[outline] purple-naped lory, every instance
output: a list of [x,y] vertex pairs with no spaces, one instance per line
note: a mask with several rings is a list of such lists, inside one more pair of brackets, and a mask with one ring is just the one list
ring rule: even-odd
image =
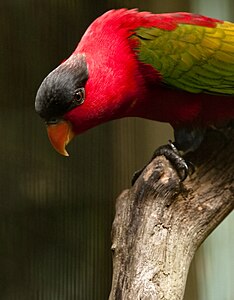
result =
[[93,22],[86,31],[72,55],[48,75],[42,83],[37,93],[35,107],[37,112],[44,120],[46,124],[50,141],[56,150],[63,155],[68,155],[65,147],[74,136],[102,123],[115,119],[126,117],[138,117],[170,123],[174,127],[175,139],[175,144],[171,144],[172,151],[176,151],[174,145],[180,150],[187,151],[193,151],[200,145],[207,127],[234,119],[234,23],[227,22],[195,14],[181,13],[154,14],[135,10],[120,9],[108,11]]

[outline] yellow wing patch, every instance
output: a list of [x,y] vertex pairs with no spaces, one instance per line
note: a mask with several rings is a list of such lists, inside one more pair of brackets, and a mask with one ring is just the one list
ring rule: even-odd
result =
[[156,28],[138,28],[132,37],[137,39],[139,43],[139,47],[137,50],[137,55],[142,62],[152,65],[156,69],[162,74],[163,80],[167,84],[190,92],[197,93],[204,92],[230,95],[234,95],[234,24],[229,22],[217,23],[216,28],[212,28],[201,26],[184,24],[180,24],[175,30],[169,31]]

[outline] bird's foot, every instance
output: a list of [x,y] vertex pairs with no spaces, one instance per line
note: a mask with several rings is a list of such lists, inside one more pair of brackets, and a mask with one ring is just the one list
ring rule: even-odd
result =
[[[168,144],[167,145],[163,145],[156,149],[150,161],[151,162],[156,156],[160,156],[163,155],[169,160],[176,170],[180,178],[181,182],[185,180],[186,179],[188,175],[193,173],[195,169],[193,164],[190,162],[185,161],[183,157],[180,154],[178,150],[174,144],[169,140]],[[144,170],[146,166],[143,167],[143,168],[135,172],[131,180],[132,186]]]

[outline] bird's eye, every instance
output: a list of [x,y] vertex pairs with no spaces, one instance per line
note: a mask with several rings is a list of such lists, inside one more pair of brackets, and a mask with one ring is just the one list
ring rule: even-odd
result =
[[85,96],[85,90],[84,88],[80,88],[76,90],[74,96],[74,101],[76,105],[80,105],[84,102]]

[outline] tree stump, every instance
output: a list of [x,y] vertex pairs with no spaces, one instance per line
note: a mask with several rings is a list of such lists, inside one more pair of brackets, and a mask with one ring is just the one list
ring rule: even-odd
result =
[[130,189],[123,191],[116,201],[116,213],[112,229],[113,273],[112,287],[109,300],[145,300],[155,299],[178,300],[183,298],[189,266],[198,247],[205,239],[232,210],[234,205],[234,129],[227,128],[222,132],[211,130],[207,132],[207,136],[199,149],[187,158],[197,166],[194,174],[181,183],[177,173],[165,157],[156,157],[145,169],[134,185]]

